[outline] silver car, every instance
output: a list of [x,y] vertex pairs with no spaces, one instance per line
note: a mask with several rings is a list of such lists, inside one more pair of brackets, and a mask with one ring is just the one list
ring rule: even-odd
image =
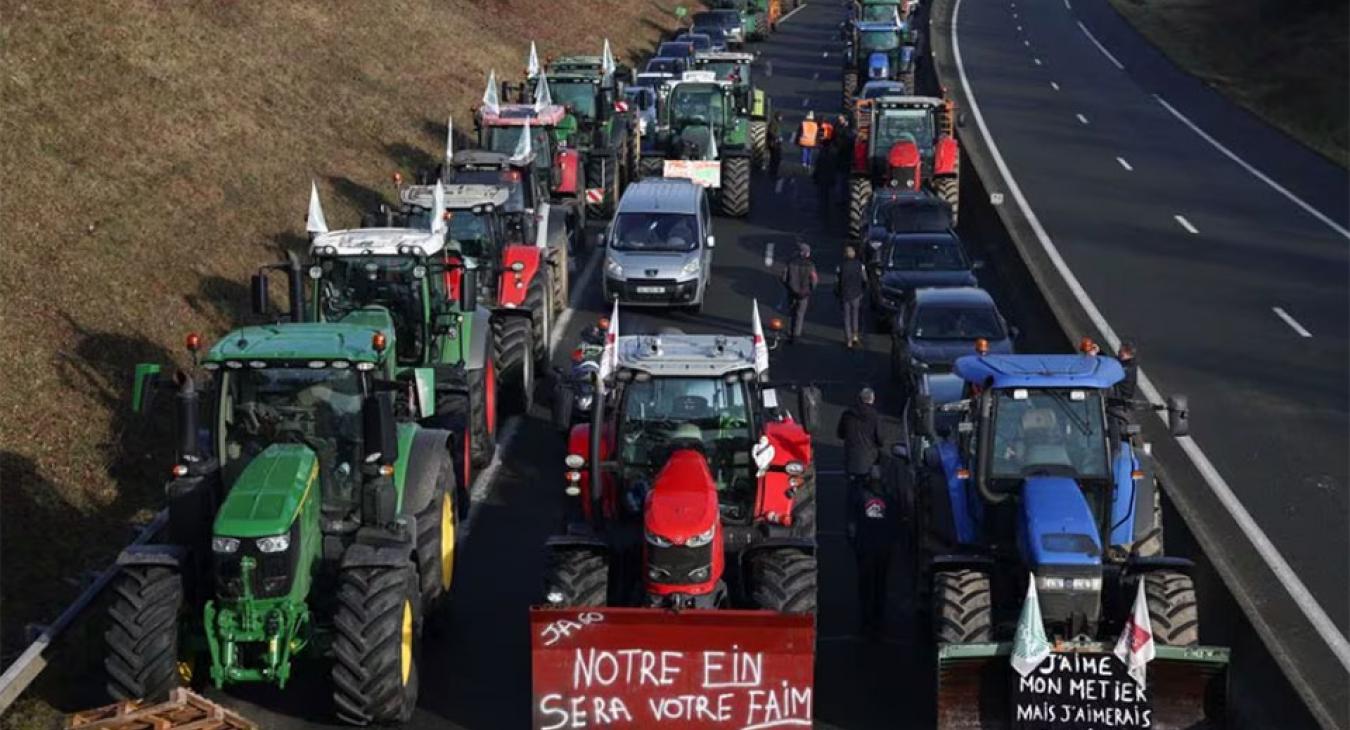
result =
[[603,291],[606,301],[617,301],[626,305],[679,306],[701,311],[711,270],[712,253],[715,243],[709,204],[704,188],[684,179],[648,178],[629,186],[604,237],[605,249]]

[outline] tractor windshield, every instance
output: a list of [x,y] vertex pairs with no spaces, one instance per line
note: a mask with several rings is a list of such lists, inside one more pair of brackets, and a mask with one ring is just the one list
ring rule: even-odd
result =
[[1107,438],[1101,394],[1094,390],[1015,388],[994,391],[993,398],[991,451],[988,461],[988,478],[993,479],[1020,479],[1036,475],[1066,476],[1082,479],[1105,479],[1109,478]]
[[448,237],[453,243],[454,247],[467,257],[478,259],[488,259],[496,256],[496,248],[492,228],[490,215],[486,213],[477,213],[470,210],[450,211],[450,216]]
[[877,30],[875,31],[863,31],[859,33],[859,41],[860,49],[865,52],[886,52],[898,49],[901,44],[900,34],[893,30]]
[[720,90],[706,86],[697,86],[693,87],[680,85],[673,90],[667,102],[669,106],[672,123],[678,126],[690,124],[715,125],[720,128],[724,112],[723,100]]
[[418,275],[418,260],[411,256],[373,256],[325,257],[319,264],[321,279],[317,288],[322,316],[329,321],[336,321],[355,309],[373,306],[385,307],[393,319],[395,330],[396,355],[400,363],[411,363],[420,360],[424,337],[423,324],[429,316],[427,298],[425,268]]
[[706,61],[701,64],[701,70],[712,71],[718,80],[727,81],[735,84],[750,83],[750,64],[734,61]]
[[925,160],[931,159],[935,135],[932,117],[928,109],[888,109],[881,114],[876,126],[872,156],[884,158],[894,144],[903,139],[911,139],[919,148],[921,157]]
[[[513,156],[519,147],[524,126],[508,125],[489,127],[487,150]],[[531,125],[531,142],[532,150],[535,154],[536,167],[547,167],[552,164],[546,152],[551,149],[548,128]]]
[[737,480],[750,474],[751,423],[744,382],[739,378],[711,378],[656,377],[641,381],[633,381],[626,387],[623,399],[620,461],[627,467],[635,467],[650,472],[664,464],[673,441],[691,440],[700,442],[720,490],[739,485]]
[[573,113],[579,120],[591,120],[595,118],[597,113],[596,101],[598,87],[589,81],[577,81],[555,80],[550,79],[550,88],[555,104],[566,106],[570,105]]
[[898,15],[898,5],[876,4],[863,5],[860,21],[866,22],[878,22],[893,21]]
[[228,484],[232,484],[249,462],[269,446],[279,443],[305,444],[318,456],[326,493],[328,485],[351,490],[359,478],[359,466],[362,460],[362,398],[361,373],[351,368],[333,368],[251,367],[225,371],[222,376],[218,451]]
[[617,216],[614,226],[614,234],[611,246],[614,250],[633,251],[688,252],[698,249],[698,222],[695,216],[687,214],[663,213],[627,213]]

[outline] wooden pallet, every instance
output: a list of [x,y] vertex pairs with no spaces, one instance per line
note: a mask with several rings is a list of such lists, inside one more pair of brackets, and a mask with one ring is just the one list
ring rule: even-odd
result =
[[126,701],[76,713],[68,718],[66,730],[197,730],[259,730],[256,724],[184,688],[174,689],[168,701],[151,705],[142,700]]

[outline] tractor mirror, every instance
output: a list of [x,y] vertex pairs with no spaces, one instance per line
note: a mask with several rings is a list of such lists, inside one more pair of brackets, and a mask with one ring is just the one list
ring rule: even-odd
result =
[[915,406],[919,426],[923,434],[932,437],[935,432],[935,419],[934,406],[931,395],[925,393],[921,393],[915,397]]
[[471,312],[477,310],[478,286],[478,274],[477,269],[466,266],[462,270],[460,286],[460,306],[462,311]]
[[1173,436],[1186,436],[1189,432],[1189,416],[1188,401],[1186,395],[1175,395],[1168,398],[1167,404],[1169,429]]
[[559,373],[555,378],[551,408],[551,416],[553,425],[557,430],[566,432],[571,424],[575,400],[573,391]]
[[153,393],[162,369],[159,364],[149,363],[141,363],[136,365],[134,377],[132,396],[132,409],[135,414],[142,414],[146,412],[153,397]]
[[810,433],[814,433],[819,429],[821,392],[817,386],[803,386],[798,391],[799,410],[803,427]]
[[392,464],[397,458],[398,448],[394,405],[395,395],[391,390],[376,391],[365,399],[363,411],[363,433],[366,458],[367,463]]
[[270,305],[268,293],[268,280],[265,274],[259,273],[253,275],[251,279],[251,291],[252,307],[254,314],[261,316],[266,316],[270,310]]
[[422,367],[424,368],[413,368],[412,372],[419,418],[428,418],[435,414],[436,407],[435,398],[435,373],[433,368]]

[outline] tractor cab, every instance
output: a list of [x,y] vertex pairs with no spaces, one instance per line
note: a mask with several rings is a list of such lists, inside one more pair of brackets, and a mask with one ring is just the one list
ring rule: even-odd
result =
[[860,77],[866,80],[896,79],[905,64],[902,58],[905,36],[903,25],[888,18],[882,21],[860,22],[856,24],[854,41],[846,47],[846,57],[850,66],[855,69]]
[[867,23],[892,21],[897,18],[904,18],[906,13],[898,0],[869,0],[860,6],[857,17],[860,22]]
[[753,54],[720,52],[722,53],[701,53],[694,58],[694,69],[713,72],[717,81],[730,83],[736,103],[742,114],[747,114],[754,119],[765,119],[768,114],[768,99],[762,90],[755,87],[752,74]]
[[864,217],[875,188],[893,188],[909,192],[928,191],[940,198],[951,208],[953,223],[957,222],[959,198],[959,148],[952,130],[952,106],[948,100],[932,97],[904,96],[884,96],[858,102],[858,129],[855,139],[850,174],[849,209],[849,231],[851,237],[860,237],[864,232]]
[[556,104],[571,107],[582,132],[589,133],[606,124],[615,114],[615,105],[623,99],[623,80],[632,76],[627,68],[616,66],[614,71],[607,73],[603,56],[565,56],[547,64],[546,73],[550,91]]
[[513,157],[525,147],[522,138],[528,128],[530,134],[529,147],[532,153],[536,171],[545,179],[552,179],[556,188],[558,180],[553,171],[555,166],[560,164],[558,147],[567,145],[568,141],[556,139],[554,132],[566,114],[563,106],[555,105],[537,109],[532,104],[502,104],[495,110],[481,109],[475,118],[479,147],[483,150]]
[[500,185],[508,188],[508,198],[502,209],[513,215],[532,213],[541,202],[547,201],[548,191],[548,175],[540,175],[539,158],[547,159],[548,147],[525,158],[514,157],[508,153],[474,149],[455,152],[441,179],[445,185]]
[[667,133],[670,158],[691,160],[716,159],[715,146],[736,124],[735,113],[738,108],[731,84],[714,80],[711,73],[686,72],[683,80],[670,85],[663,111]]

